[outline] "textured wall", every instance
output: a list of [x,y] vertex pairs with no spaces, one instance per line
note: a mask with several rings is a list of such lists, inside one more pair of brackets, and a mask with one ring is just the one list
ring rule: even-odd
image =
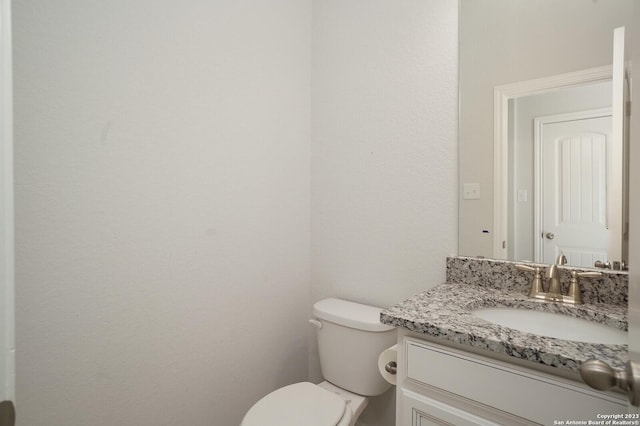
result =
[[456,213],[457,145],[456,141],[457,81],[457,6],[449,1],[335,1],[315,1],[313,10],[312,147],[312,280],[314,296],[336,295],[357,298],[364,302],[382,305],[399,301],[444,276],[445,255],[456,252]]
[[[166,1],[29,1],[14,4],[16,111],[16,139],[18,399],[21,425],[182,424],[237,424],[248,406],[275,387],[307,377],[307,339],[315,343],[308,327],[310,258],[313,264],[312,299],[334,296],[380,305],[391,304],[444,279],[445,256],[456,252],[457,3],[448,0],[358,1],[315,0],[312,13],[310,2],[287,0],[174,4]],[[372,402],[360,424],[393,424],[393,392]],[[318,379],[317,361],[311,348],[312,378]],[[310,206],[310,134],[313,202]]]
[[[381,306],[395,303],[445,279],[445,256],[457,252],[457,2],[448,0],[411,0],[391,1],[324,0],[314,1],[312,59],[312,300],[333,296]],[[361,424],[393,425],[393,391],[385,396],[375,400],[363,415]],[[311,337],[311,378],[317,379],[319,374],[314,342]]]
[[20,426],[151,425],[237,425],[247,408],[264,394],[280,386],[306,378],[309,296],[309,219],[310,2],[295,0],[249,1],[128,1],[28,0],[14,3],[17,291],[17,402]]

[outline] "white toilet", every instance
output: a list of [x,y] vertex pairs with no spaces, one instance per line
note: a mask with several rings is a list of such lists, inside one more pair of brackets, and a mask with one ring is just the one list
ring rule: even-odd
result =
[[353,426],[368,403],[368,397],[382,394],[390,388],[391,384],[384,380],[378,369],[378,358],[381,352],[396,343],[396,328],[379,323],[380,309],[374,307],[338,299],[326,299],[315,303],[313,310],[315,318],[309,321],[318,327],[317,334],[321,368],[326,381],[316,385],[308,382],[297,383],[275,390],[254,404],[244,417],[240,426]]

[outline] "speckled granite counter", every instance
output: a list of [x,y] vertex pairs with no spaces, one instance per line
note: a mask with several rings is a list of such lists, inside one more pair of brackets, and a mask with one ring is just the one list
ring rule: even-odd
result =
[[588,359],[601,359],[614,368],[621,368],[628,359],[628,345],[609,345],[570,341],[530,334],[489,322],[472,315],[470,311],[482,307],[516,307],[560,313],[597,322],[627,331],[627,306],[620,304],[587,304],[574,306],[531,299],[517,289],[493,288],[465,283],[445,283],[421,293],[399,304],[383,310],[380,317],[382,323],[405,328],[414,332],[426,334],[447,341],[542,364],[548,366],[577,372],[581,363]]

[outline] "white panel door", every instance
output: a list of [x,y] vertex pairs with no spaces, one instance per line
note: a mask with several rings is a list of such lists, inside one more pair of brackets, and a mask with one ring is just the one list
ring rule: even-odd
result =
[[[607,261],[612,240],[617,238],[609,231],[609,220],[608,193],[610,173],[609,163],[611,148],[611,116],[595,112],[591,117],[554,122],[547,120],[539,126],[540,135],[541,163],[539,180],[541,187],[541,217],[540,233],[542,256],[541,262],[553,264],[560,253],[564,253],[571,265],[589,267],[597,260]],[[617,244],[621,248],[619,240]]]

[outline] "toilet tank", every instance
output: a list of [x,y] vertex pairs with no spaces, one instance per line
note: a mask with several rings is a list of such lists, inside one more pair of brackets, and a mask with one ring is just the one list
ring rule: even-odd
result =
[[354,393],[366,396],[373,396],[382,394],[392,386],[383,379],[378,369],[378,358],[382,351],[396,343],[396,328],[380,323],[379,319],[381,309],[374,307],[344,300],[331,298],[320,301],[314,304],[313,314],[320,321],[321,326],[317,331],[318,346],[321,367],[324,378],[335,385]]

